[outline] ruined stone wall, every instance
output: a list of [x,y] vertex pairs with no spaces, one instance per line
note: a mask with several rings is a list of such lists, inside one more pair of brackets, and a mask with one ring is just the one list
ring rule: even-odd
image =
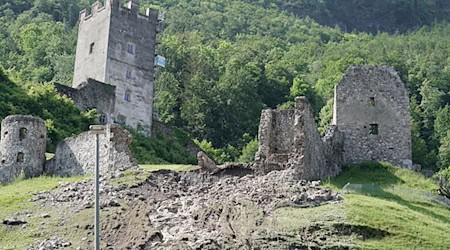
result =
[[407,168],[412,168],[411,134],[408,93],[403,83],[397,74],[392,68],[375,66],[352,66],[347,70],[335,91],[335,111],[333,120],[335,125],[345,134],[344,153],[344,160],[346,164],[352,164],[364,161],[386,161]]
[[0,183],[3,183],[11,181],[17,178],[22,171],[24,172],[25,178],[29,178],[41,175],[43,172],[43,167],[45,160],[45,152],[47,131],[43,120],[37,117],[21,115],[13,115],[5,118],[2,122],[1,126],[0,149]]
[[84,111],[89,109],[96,108],[98,113],[104,116],[103,123],[113,122],[113,116],[115,105],[115,91],[116,87],[112,85],[107,84],[88,78],[87,80],[79,85],[75,88],[68,87],[60,84],[55,83],[55,87],[56,91],[68,97],[73,100],[76,105],[79,109]]
[[[96,154],[95,150],[96,142],[96,136],[88,131],[76,136],[68,138],[59,143],[56,150],[54,158],[46,162],[45,167],[45,172],[52,175],[67,176],[87,174],[95,172],[95,164]],[[103,173],[124,169],[136,165],[129,148],[132,141],[131,133],[115,125],[107,125],[106,135],[99,135],[100,147],[100,172]]]
[[262,112],[259,130],[259,150],[255,158],[258,172],[264,173],[276,170],[292,168],[296,170],[297,175],[301,178],[311,180],[337,175],[341,171],[342,159],[343,135],[335,129],[330,129],[326,137],[322,140],[318,132],[311,106],[305,97],[298,97],[296,101],[295,109],[278,111],[269,109]]

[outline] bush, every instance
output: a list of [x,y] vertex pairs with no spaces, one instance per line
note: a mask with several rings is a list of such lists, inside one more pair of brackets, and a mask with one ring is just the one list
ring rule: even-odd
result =
[[211,143],[204,139],[204,140],[201,141],[195,140],[194,141],[201,149],[204,152],[210,157],[218,164],[223,164],[227,162],[232,162],[236,160],[239,156],[239,150],[233,146],[232,145],[228,145],[222,148],[214,148]]
[[166,135],[160,132],[158,132],[151,137],[149,137],[133,129],[127,128],[133,134],[133,141],[130,148],[135,159],[137,160],[139,164],[165,164],[169,163],[174,164],[197,164],[196,156],[191,153],[186,149],[189,141],[189,136],[184,131],[175,128],[171,135]]
[[253,139],[242,149],[242,153],[238,160],[240,162],[249,163],[254,161],[255,155],[259,148],[259,144],[257,139]]
[[31,84],[22,87],[11,81],[0,69],[0,120],[10,115],[32,115],[42,118],[45,122],[48,132],[47,150],[51,152],[55,150],[57,143],[65,138],[82,132],[87,130],[89,125],[94,123],[95,116],[95,112],[90,111],[86,112],[81,112],[69,98],[59,95],[54,89],[53,85],[49,84]]
[[439,191],[438,189],[439,194],[448,197],[446,198],[450,198],[450,165],[448,168],[443,170],[436,174],[439,184]]

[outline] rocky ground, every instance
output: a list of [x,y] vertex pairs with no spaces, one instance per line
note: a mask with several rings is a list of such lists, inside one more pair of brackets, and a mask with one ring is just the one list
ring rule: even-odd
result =
[[[318,181],[308,182],[294,179],[292,170],[272,171],[268,175],[258,176],[248,174],[241,177],[229,175],[218,176],[202,171],[182,172],[162,171],[154,172],[144,180],[131,186],[110,184],[115,178],[121,178],[121,172],[103,179],[101,183],[102,231],[103,249],[281,249],[300,249],[306,247],[298,243],[306,237],[299,235],[293,242],[271,229],[270,222],[275,210],[282,207],[308,208],[331,203],[338,203],[342,198],[339,194],[322,187]],[[30,202],[40,203],[43,209],[61,209],[70,214],[80,214],[93,207],[93,184],[91,180],[74,183],[60,183],[60,188],[35,194]],[[68,247],[76,249],[79,244],[55,235],[33,245],[28,249],[56,249]],[[76,228],[89,232],[82,240],[90,246],[92,237],[92,224]],[[142,175],[143,171],[134,171],[135,176]]]

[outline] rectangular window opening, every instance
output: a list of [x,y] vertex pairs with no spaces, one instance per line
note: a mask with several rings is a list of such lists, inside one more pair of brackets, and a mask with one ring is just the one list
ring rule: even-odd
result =
[[130,54],[134,55],[135,53],[135,46],[132,44],[128,43],[127,48],[127,52]]
[[124,96],[124,100],[128,102],[132,101],[131,100],[131,91],[126,91]]
[[91,53],[92,55],[93,51],[95,44],[93,41],[90,45],[89,52],[90,55]]
[[369,130],[369,134],[374,135],[378,135],[379,131],[378,126],[378,124],[370,124]]
[[369,106],[374,107],[375,105],[375,98],[374,97],[370,97],[369,100]]
[[126,73],[126,78],[132,78],[132,71],[131,70],[127,70]]

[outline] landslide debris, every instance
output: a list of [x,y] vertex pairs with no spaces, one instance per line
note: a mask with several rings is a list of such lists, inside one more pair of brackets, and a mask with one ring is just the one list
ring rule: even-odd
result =
[[[273,239],[278,237],[262,226],[265,220],[278,208],[287,206],[300,207],[310,207],[337,202],[342,198],[339,194],[321,186],[319,181],[309,182],[295,179],[293,170],[274,171],[262,176],[249,174],[243,176],[223,175],[219,176],[203,171],[179,172],[162,170],[153,173],[142,182],[130,188],[124,185],[119,186],[109,185],[109,179],[103,179],[101,183],[101,202],[103,210],[119,206],[121,211],[114,215],[106,214],[102,221],[102,234],[106,249],[242,249],[267,248],[274,244]],[[91,180],[74,183],[60,183],[59,189],[37,193],[31,200],[47,207],[64,206],[76,213],[93,207],[93,184]],[[277,240],[275,245],[288,247],[291,243]],[[92,230],[91,226],[83,230]],[[136,171],[136,176],[143,173]]]

